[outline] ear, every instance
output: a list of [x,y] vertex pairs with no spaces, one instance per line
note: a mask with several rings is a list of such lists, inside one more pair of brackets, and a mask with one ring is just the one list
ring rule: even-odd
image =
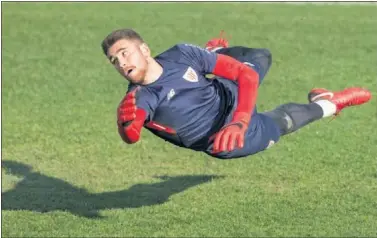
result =
[[142,43],[140,46],[140,49],[143,55],[147,57],[150,57],[151,55],[150,49],[148,45],[146,43]]

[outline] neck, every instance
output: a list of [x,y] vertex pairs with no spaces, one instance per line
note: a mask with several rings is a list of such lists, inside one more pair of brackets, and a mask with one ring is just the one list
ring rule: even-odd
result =
[[161,65],[155,61],[152,57],[151,59],[148,63],[148,67],[143,84],[146,85],[150,84],[154,82],[162,75],[163,71],[163,69]]

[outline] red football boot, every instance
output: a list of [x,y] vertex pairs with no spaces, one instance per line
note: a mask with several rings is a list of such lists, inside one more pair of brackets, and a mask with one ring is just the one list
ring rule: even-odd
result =
[[218,38],[214,38],[210,40],[206,43],[205,48],[210,51],[216,50],[218,48],[225,48],[229,47],[229,43],[227,39],[224,36],[224,31],[222,30]]
[[336,105],[336,111],[335,115],[338,115],[341,111],[343,109],[347,107],[360,105],[367,102],[372,98],[371,93],[367,90],[362,88],[358,88],[354,87],[355,88],[348,88],[338,92],[334,92],[323,88],[317,88],[313,89],[309,92],[308,97],[309,102],[314,102],[320,100],[327,100],[331,102]]

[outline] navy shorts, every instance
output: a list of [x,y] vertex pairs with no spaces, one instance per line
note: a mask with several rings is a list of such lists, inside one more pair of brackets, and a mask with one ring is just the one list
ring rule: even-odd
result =
[[[212,154],[213,145],[212,142],[208,148],[207,147],[206,153],[214,157],[222,159],[228,159],[244,157],[246,156],[255,154],[268,148],[277,142],[280,137],[280,128],[271,118],[257,112],[257,108],[255,108],[247,131],[245,135],[244,147],[240,149],[237,148],[229,152],[223,152],[216,154]],[[228,55],[248,65],[258,72],[259,76],[259,85],[261,84],[271,65],[271,53],[266,49],[258,49],[242,47],[231,47],[222,49],[217,53]],[[218,80],[228,88],[237,96],[238,90],[237,83],[226,79],[218,78]],[[232,117],[232,112],[228,117],[228,121],[230,121]]]

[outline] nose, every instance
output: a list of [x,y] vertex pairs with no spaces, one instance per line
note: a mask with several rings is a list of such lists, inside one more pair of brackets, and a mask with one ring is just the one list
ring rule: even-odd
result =
[[121,68],[125,68],[127,64],[125,59],[123,58],[119,58],[119,65]]

